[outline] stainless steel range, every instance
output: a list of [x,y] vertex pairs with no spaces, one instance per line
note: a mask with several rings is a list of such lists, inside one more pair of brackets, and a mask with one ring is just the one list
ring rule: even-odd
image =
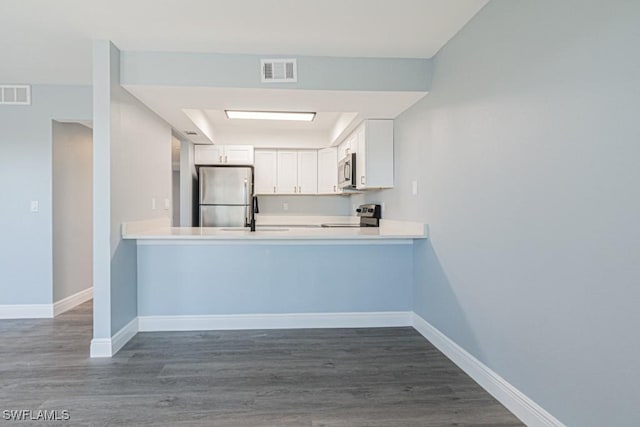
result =
[[321,224],[322,227],[329,227],[333,228],[344,227],[379,227],[379,222],[381,218],[381,205],[375,204],[364,204],[359,206],[356,210],[357,214],[360,219],[360,224],[348,223],[329,223]]

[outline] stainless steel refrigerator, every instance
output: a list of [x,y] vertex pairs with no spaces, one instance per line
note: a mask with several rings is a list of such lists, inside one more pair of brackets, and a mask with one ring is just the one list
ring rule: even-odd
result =
[[218,167],[214,166],[199,167],[199,224],[203,227],[242,227],[250,225],[253,215],[253,207],[252,203],[253,189],[253,168],[248,166],[222,166]]

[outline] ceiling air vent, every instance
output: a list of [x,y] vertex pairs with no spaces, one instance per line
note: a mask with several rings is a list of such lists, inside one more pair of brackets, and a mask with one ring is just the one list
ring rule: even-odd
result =
[[296,59],[261,59],[261,82],[266,83],[297,82],[297,66]]
[[0,85],[0,105],[31,105],[31,87],[27,85]]

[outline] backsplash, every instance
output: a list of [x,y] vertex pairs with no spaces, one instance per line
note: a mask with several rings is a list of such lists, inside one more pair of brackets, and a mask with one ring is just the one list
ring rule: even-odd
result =
[[277,196],[265,195],[263,196],[258,196],[260,212],[261,214],[278,215],[315,215],[340,216],[351,215],[351,204],[350,197],[330,195],[326,196],[317,195],[303,196]]

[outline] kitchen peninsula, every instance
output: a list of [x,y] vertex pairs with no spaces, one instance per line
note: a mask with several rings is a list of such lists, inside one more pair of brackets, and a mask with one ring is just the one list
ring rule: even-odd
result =
[[174,330],[244,329],[319,327],[396,326],[408,324],[412,298],[413,244],[415,239],[425,239],[427,235],[425,224],[382,220],[379,228],[319,228],[319,218],[305,217],[259,217],[256,233],[240,228],[175,228],[162,221],[123,224],[123,239],[137,241],[138,317],[139,331]]

